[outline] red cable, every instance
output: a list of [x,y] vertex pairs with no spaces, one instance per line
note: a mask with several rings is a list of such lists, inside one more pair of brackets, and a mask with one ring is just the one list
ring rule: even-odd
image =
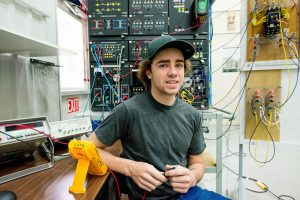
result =
[[117,186],[118,192],[119,200],[121,200],[121,195],[120,188],[118,182],[118,181],[115,175],[112,171],[108,169],[108,170],[113,176]]
[[190,29],[192,29],[200,26],[200,24],[197,24],[197,25],[190,27],[187,28],[179,31],[175,31],[169,34],[171,35],[181,32],[186,31]]
[[145,200],[146,198],[147,192],[145,190],[142,200]]
[[62,142],[59,140],[55,138],[50,135],[36,129],[31,127],[31,126],[19,124],[0,124],[0,126],[6,126],[10,125],[17,126],[25,128],[28,128],[38,132],[38,133],[42,134],[55,141],[56,142],[60,143],[61,144],[68,145],[68,143]]
[[[137,45],[139,50],[137,54],[135,62],[133,66],[128,73],[125,74],[121,76],[118,76],[119,79],[129,76],[132,72],[132,70],[136,67],[138,60],[140,56],[140,46],[138,42],[137,41]],[[99,45],[97,45],[98,50],[100,59],[102,66],[106,71],[107,69],[107,73],[112,77],[116,76],[112,74],[111,74],[107,68],[106,67],[103,61],[101,53],[99,49]]]

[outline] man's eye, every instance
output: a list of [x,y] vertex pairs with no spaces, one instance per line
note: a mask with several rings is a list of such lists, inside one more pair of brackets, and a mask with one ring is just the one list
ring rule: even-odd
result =
[[185,66],[182,64],[177,64],[176,67],[181,68]]
[[160,63],[159,68],[164,68],[168,65],[164,64],[161,64]]

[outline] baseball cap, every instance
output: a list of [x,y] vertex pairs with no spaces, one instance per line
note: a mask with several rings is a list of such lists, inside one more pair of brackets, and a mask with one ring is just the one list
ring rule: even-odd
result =
[[167,48],[176,48],[180,50],[183,54],[185,60],[188,59],[194,55],[195,51],[194,47],[189,43],[183,40],[177,40],[173,37],[169,35],[163,35],[151,41],[148,45],[146,56],[146,58],[150,59],[154,57],[160,50]]

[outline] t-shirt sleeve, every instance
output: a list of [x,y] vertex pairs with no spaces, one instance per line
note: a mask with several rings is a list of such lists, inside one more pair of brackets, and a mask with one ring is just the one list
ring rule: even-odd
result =
[[195,127],[195,131],[192,138],[189,150],[188,149],[188,154],[190,155],[194,155],[201,154],[204,150],[206,147],[206,146],[203,134],[202,123],[202,118],[200,114],[200,112],[197,112],[194,119]]
[[111,146],[116,141],[126,132],[126,127],[128,116],[128,112],[126,107],[124,103],[121,103],[113,109],[111,113],[106,117],[99,127],[96,128],[95,133],[97,137],[101,142],[107,146]]

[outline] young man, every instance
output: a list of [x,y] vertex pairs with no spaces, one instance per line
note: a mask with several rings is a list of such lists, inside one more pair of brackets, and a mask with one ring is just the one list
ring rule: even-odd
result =
[[[204,164],[201,154],[206,146],[203,138],[200,113],[193,107],[176,97],[183,83],[184,75],[188,73],[190,66],[189,58],[193,55],[195,51],[192,45],[185,41],[177,40],[170,36],[162,36],[155,39],[149,43],[146,58],[140,63],[138,77],[149,89],[149,91],[137,95],[117,106],[89,138],[98,147],[102,158],[110,169],[126,176],[126,185],[129,191],[129,199],[153,199],[157,200],[164,199],[227,199],[215,193],[207,191],[195,186],[201,179],[204,173]],[[111,146],[118,139],[122,141],[123,153],[122,157],[117,157],[112,155],[103,149],[107,146]]]

